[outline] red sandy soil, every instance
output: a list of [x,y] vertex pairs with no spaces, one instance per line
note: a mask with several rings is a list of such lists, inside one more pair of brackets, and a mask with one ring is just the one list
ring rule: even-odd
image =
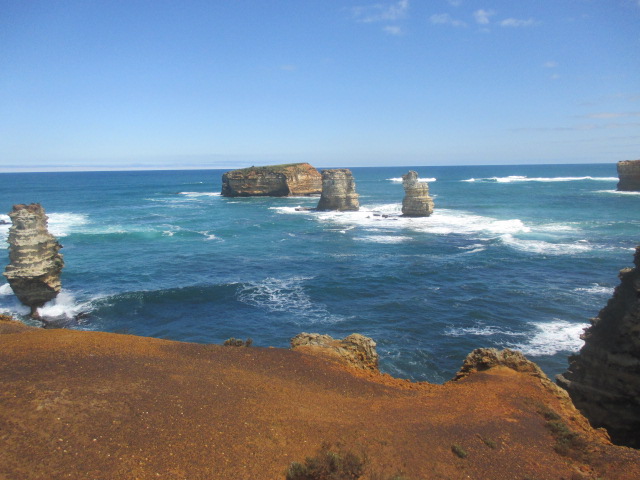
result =
[[[0,322],[0,479],[190,479],[283,479],[290,463],[316,454],[323,441],[368,458],[366,478],[386,480],[401,472],[404,479],[530,479],[640,479],[640,451],[610,445],[604,433],[594,430],[563,396],[542,384],[541,379],[500,366],[444,385],[414,383],[344,367],[327,359],[303,352],[281,349],[193,344],[109,333],[32,329],[15,322]],[[556,442],[540,411],[543,406],[560,414],[564,423],[581,437],[582,445],[561,456],[554,449]],[[462,459],[452,451],[453,444],[461,446],[468,455]]]

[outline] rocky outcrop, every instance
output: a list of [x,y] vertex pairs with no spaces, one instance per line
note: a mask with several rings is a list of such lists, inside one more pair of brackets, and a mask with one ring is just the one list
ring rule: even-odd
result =
[[270,196],[282,197],[287,196],[302,196],[320,194],[322,190],[322,178],[320,174],[314,167],[307,163],[297,163],[271,166],[253,167],[230,171],[223,174],[222,179],[222,195],[229,197]]
[[629,160],[627,161],[621,161],[617,163],[617,168],[619,180],[617,187],[617,191],[640,191],[640,160]]
[[378,371],[378,355],[376,349],[376,342],[370,338],[356,333],[350,335],[342,339],[335,339],[328,335],[324,335],[315,333],[301,333],[291,339],[291,345],[292,349],[305,349],[322,354],[333,357],[350,366],[367,370]]
[[466,377],[476,372],[488,370],[497,367],[506,367],[517,372],[529,375],[538,378],[544,387],[560,397],[568,398],[566,392],[555,385],[540,368],[537,364],[529,360],[519,351],[512,350],[507,348],[500,351],[494,348],[479,348],[472,351],[465,359],[462,366],[455,376],[453,380],[456,381]]
[[41,205],[36,203],[28,205],[15,205],[9,215],[12,221],[12,226],[9,230],[8,242],[9,246],[9,264],[4,271],[4,275],[7,279],[13,291],[22,303],[30,307],[32,317],[38,317],[37,309],[57,296],[61,288],[60,274],[64,265],[63,258],[59,251],[62,247],[52,235],[47,231],[47,217]]
[[429,195],[428,183],[419,181],[417,172],[410,170],[407,174],[402,176],[405,195],[402,205],[402,215],[412,217],[426,217],[430,216],[434,208],[434,204],[432,199]]
[[351,171],[347,169],[328,169],[322,171],[322,192],[320,200],[317,206],[317,210],[326,211],[334,210],[339,211],[355,211],[359,210],[359,196],[355,191],[355,182]]
[[591,322],[591,326],[587,328],[582,336],[586,343],[578,354],[570,357],[569,371],[557,376],[557,383],[567,390],[574,403],[590,421],[594,427],[605,427],[615,443],[640,448],[640,246],[637,246],[635,256],[635,268],[628,268],[621,270],[619,276],[621,281],[608,303]]

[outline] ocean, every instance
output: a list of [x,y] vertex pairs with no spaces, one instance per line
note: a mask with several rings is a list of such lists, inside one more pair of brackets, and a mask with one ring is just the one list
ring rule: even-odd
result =
[[[227,198],[220,196],[222,170],[29,173],[0,173],[0,220],[8,221],[12,204],[39,202],[49,214],[49,229],[64,246],[63,292],[40,311],[57,326],[131,334],[192,342],[221,343],[228,338],[252,338],[254,347],[288,347],[290,338],[301,332],[318,332],[340,337],[356,332],[372,337],[377,342],[381,370],[398,377],[440,383],[452,378],[467,354],[477,347],[518,348],[551,376],[566,370],[568,356],[581,348],[580,332],[606,303],[618,281],[618,270],[632,265],[633,249],[640,241],[640,194],[616,192],[616,164],[550,165],[352,168],[362,209],[355,213],[296,211],[296,207],[315,207],[319,198]],[[399,178],[411,168],[428,181],[435,204],[435,213],[426,219],[399,217],[404,192]],[[0,279],[0,312],[15,315],[32,324],[7,283]],[[0,255],[8,264],[7,225],[0,225]]]

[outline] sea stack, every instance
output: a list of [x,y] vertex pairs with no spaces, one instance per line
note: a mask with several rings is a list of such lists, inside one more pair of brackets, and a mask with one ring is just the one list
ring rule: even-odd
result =
[[252,167],[230,171],[223,174],[222,179],[222,195],[228,197],[273,196],[277,197],[317,195],[321,193],[322,187],[322,178],[317,169],[307,163],[296,163],[270,166]]
[[327,169],[322,171],[322,192],[320,200],[317,206],[317,210],[324,211],[359,211],[359,196],[355,191],[355,183],[352,173],[349,169]]
[[402,212],[403,216],[414,217],[427,217],[431,215],[434,208],[434,204],[432,199],[429,195],[428,183],[419,181],[417,172],[410,171],[402,177],[405,194],[402,205]]
[[578,354],[570,357],[569,371],[557,376],[557,383],[567,390],[576,406],[590,421],[593,427],[605,427],[615,443],[640,449],[640,245],[635,252],[635,268],[627,268],[620,271],[620,282],[607,304],[591,322],[591,326],[587,328],[582,336],[586,343]]
[[47,231],[47,217],[43,208],[40,204],[34,203],[29,205],[14,205],[12,210],[9,214],[12,224],[9,230],[8,242],[9,246],[9,264],[4,271],[4,275],[7,279],[13,291],[20,301],[31,309],[31,317],[39,318],[37,309],[56,297],[61,289],[60,273],[64,265],[63,258],[59,251],[62,247],[53,235]]
[[640,191],[640,160],[628,160],[626,161],[621,161],[617,163],[617,168],[619,180],[617,187],[617,191]]

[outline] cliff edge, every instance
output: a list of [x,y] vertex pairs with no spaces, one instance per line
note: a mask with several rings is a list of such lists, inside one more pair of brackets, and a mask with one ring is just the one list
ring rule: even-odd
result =
[[241,348],[187,343],[99,332],[35,329],[0,320],[0,478],[28,480],[69,478],[74,479],[283,479],[290,464],[315,455],[324,443],[339,444],[368,459],[363,479],[389,479],[399,475],[406,479],[580,479],[634,480],[640,477],[640,451],[610,445],[603,433],[593,430],[564,397],[546,388],[538,377],[501,364],[471,369],[461,379],[441,385],[409,382],[360,368],[344,367],[339,362],[305,351],[253,347]]
[[596,318],[591,319],[591,326],[587,328],[582,336],[585,343],[579,354],[571,356],[568,371],[557,377],[557,383],[568,391],[574,403],[592,423],[596,427],[605,427],[615,443],[640,448],[640,245],[636,249],[634,261],[635,268],[625,268],[619,272],[620,283],[615,289],[612,297]]
[[314,167],[307,163],[296,163],[270,166],[252,167],[230,171],[223,174],[222,179],[222,195],[229,197],[270,196],[302,196],[320,194],[322,190],[322,176]]

